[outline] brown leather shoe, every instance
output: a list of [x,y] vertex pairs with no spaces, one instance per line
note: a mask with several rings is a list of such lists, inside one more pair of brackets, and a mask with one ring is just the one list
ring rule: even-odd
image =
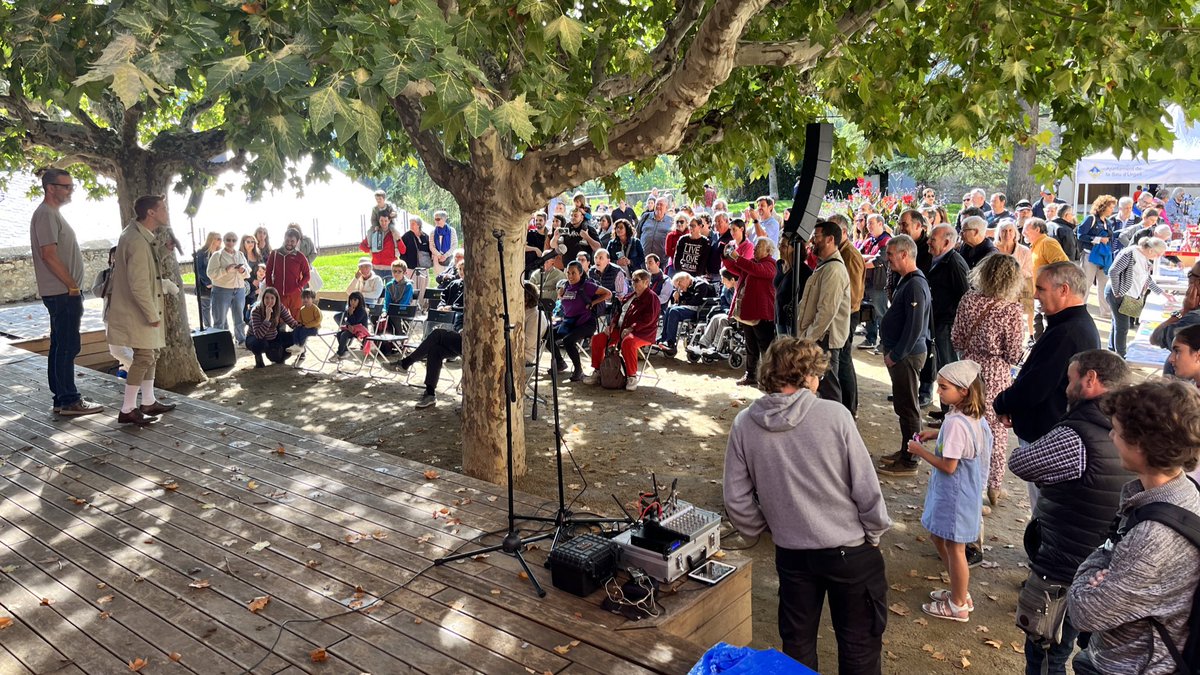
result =
[[152,404],[140,406],[140,410],[144,415],[155,416],[174,410],[177,406],[175,403],[165,403],[161,401],[157,401]]
[[145,415],[140,409],[135,409],[127,413],[121,411],[118,416],[117,421],[122,424],[134,424],[140,426],[146,426],[158,420],[157,417]]

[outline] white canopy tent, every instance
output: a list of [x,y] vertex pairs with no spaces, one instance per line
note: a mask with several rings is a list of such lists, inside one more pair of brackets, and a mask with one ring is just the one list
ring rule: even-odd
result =
[[1200,126],[1188,122],[1179,106],[1169,106],[1165,113],[1170,119],[1169,126],[1174,130],[1176,139],[1171,149],[1151,150],[1146,157],[1135,157],[1128,151],[1123,151],[1119,157],[1110,150],[1087,156],[1077,162],[1074,178],[1077,201],[1080,196],[1078,188],[1082,188],[1082,203],[1086,206],[1090,204],[1089,187],[1098,184],[1113,184],[1128,185],[1130,195],[1139,185],[1200,186]]

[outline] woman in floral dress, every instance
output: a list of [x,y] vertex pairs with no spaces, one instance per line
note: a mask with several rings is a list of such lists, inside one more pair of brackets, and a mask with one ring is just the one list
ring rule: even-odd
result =
[[982,365],[981,374],[985,382],[987,407],[985,417],[993,433],[993,445],[987,482],[987,493],[990,504],[994,506],[1003,495],[1001,487],[1006,467],[1006,454],[1009,432],[998,420],[992,405],[997,394],[1011,385],[1012,369],[1022,358],[1025,318],[1019,300],[1026,283],[1018,259],[998,252],[987,257],[971,273],[972,289],[961,299],[951,335],[953,345],[963,359],[970,359]]

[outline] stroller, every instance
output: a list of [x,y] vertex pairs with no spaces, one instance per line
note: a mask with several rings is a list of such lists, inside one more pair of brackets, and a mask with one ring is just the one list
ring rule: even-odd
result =
[[691,363],[714,363],[718,361],[726,361],[730,368],[737,370],[743,368],[746,349],[744,336],[733,321],[729,321],[721,330],[711,348],[704,350],[691,349],[693,345],[699,346],[711,318],[725,311],[714,302],[706,304],[697,315],[706,317],[703,321],[697,320],[689,324],[690,330],[683,333],[688,337],[687,360]]

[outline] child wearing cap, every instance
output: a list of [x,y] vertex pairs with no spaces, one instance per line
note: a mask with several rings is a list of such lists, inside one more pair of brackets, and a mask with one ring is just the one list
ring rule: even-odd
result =
[[[969,570],[964,547],[979,538],[982,526],[981,502],[991,454],[992,432],[983,417],[986,406],[984,383],[980,376],[981,366],[972,360],[961,360],[944,366],[938,373],[937,383],[940,402],[951,409],[944,419],[941,429],[923,431],[908,444],[910,454],[931,463],[932,467],[921,523],[929,532],[950,579],[950,588],[930,592],[932,602],[922,605],[923,612],[936,618],[966,622],[974,608],[968,589]],[[933,452],[927,451],[921,443],[936,438],[937,442]]]

